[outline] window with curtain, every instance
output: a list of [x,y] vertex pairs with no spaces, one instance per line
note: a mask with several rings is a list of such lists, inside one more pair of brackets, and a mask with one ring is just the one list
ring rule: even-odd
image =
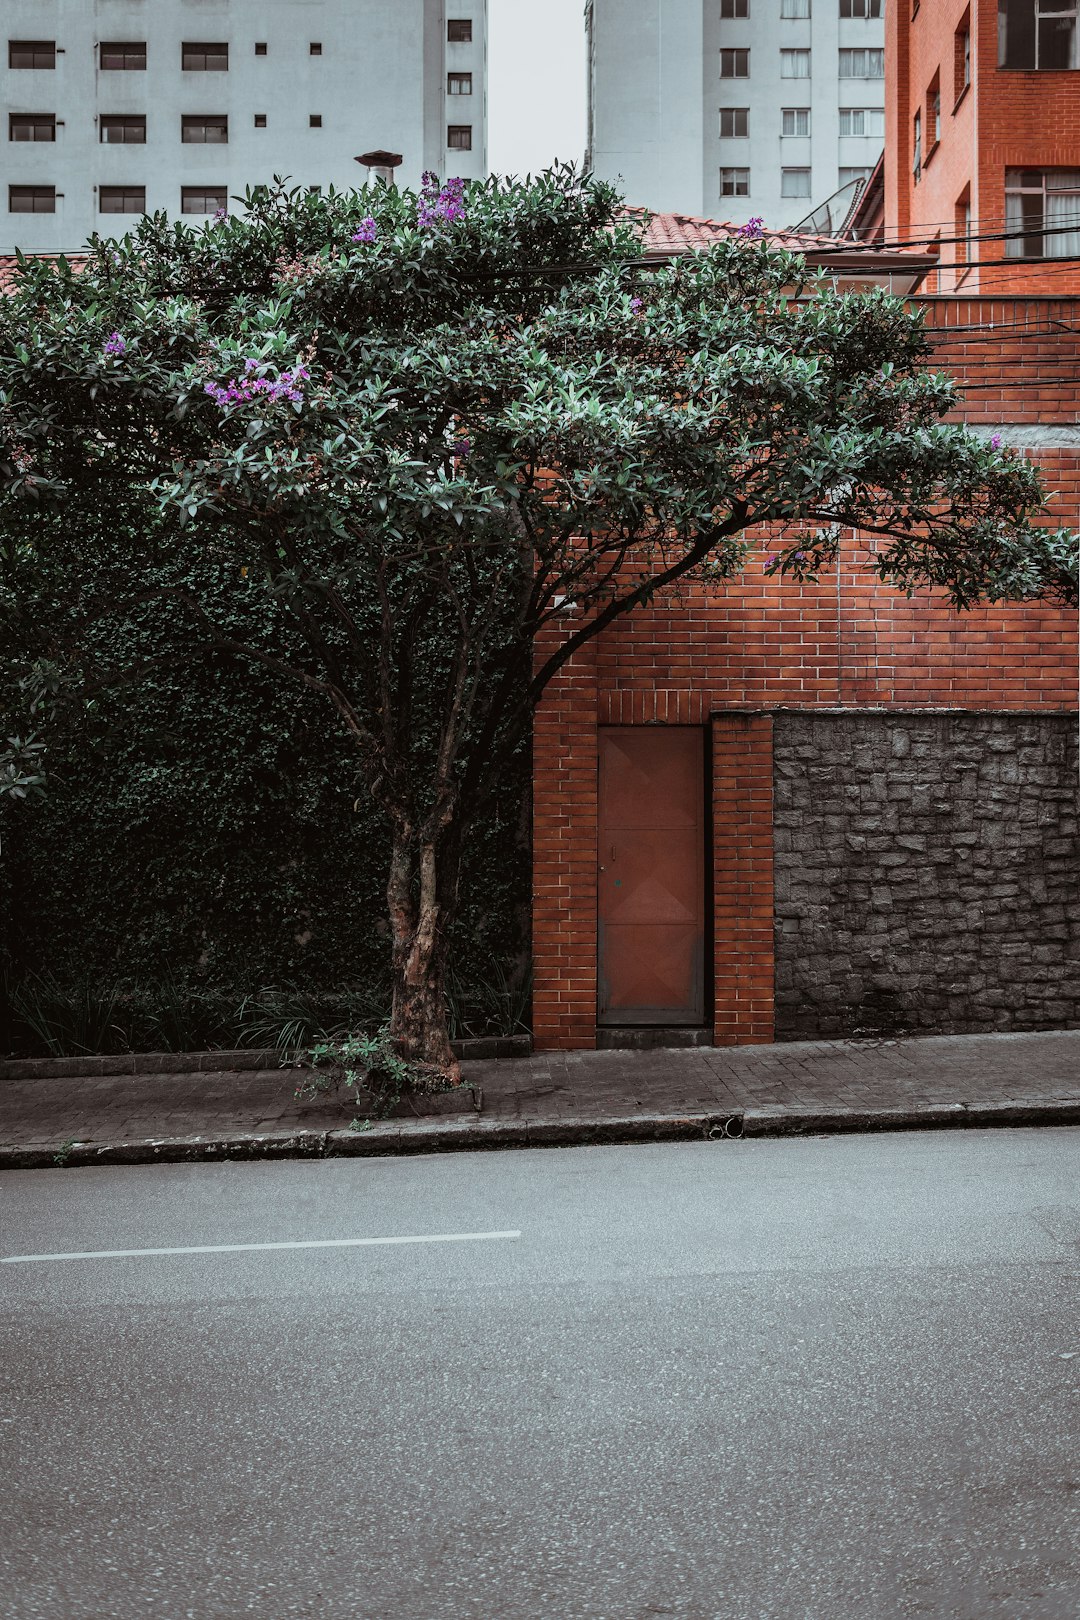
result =
[[1053,259],[1080,255],[1080,169],[1047,171],[1007,169],[1005,177],[1006,229],[1010,233],[1005,245],[1007,257]]
[[884,108],[843,108],[839,114],[839,132],[840,136],[865,137],[884,137]]
[[839,75],[840,79],[853,78],[884,79],[884,49],[841,48],[839,52]]
[[788,78],[809,78],[811,74],[811,51],[806,49],[781,50],[781,77]]

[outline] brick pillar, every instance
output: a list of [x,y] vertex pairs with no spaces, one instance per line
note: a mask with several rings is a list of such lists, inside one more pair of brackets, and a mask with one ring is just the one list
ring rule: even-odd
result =
[[552,681],[535,715],[533,739],[533,1037],[535,1050],[587,1050],[595,1048],[597,990],[596,860],[597,838],[597,688],[595,643],[588,643]]
[[774,992],[772,787],[772,716],[733,713],[712,716],[713,802],[714,944],[715,1045],[765,1044],[773,1040]]

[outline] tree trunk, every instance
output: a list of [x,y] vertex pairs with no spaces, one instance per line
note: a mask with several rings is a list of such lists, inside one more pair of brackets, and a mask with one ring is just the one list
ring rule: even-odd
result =
[[404,823],[395,829],[387,894],[392,934],[393,995],[390,1028],[391,1039],[401,1056],[435,1070],[433,1077],[459,1085],[461,1071],[450,1047],[445,996],[447,950],[446,931],[456,898],[458,855],[457,829],[444,827],[437,836],[420,836]]

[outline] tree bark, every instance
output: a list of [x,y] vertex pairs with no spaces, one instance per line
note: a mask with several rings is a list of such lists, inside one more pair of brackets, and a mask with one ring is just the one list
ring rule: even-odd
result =
[[394,830],[387,895],[391,926],[393,994],[389,1037],[402,1057],[431,1069],[433,1079],[458,1085],[461,1080],[460,1067],[450,1048],[445,997],[447,950],[446,930],[456,902],[459,840],[457,827],[443,827],[436,833],[415,831],[406,821],[398,821]]

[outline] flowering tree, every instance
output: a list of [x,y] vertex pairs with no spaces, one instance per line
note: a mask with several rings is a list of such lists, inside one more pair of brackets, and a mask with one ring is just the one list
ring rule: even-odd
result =
[[[929,347],[918,318],[882,292],[841,296],[748,228],[742,239],[648,272],[614,190],[560,168],[527,185],[426,180],[420,195],[383,188],[311,197],[277,187],[249,193],[244,213],[199,231],[150,218],[122,242],[92,241],[84,269],[24,263],[14,295],[0,306],[0,505],[10,577],[46,583],[37,654],[61,698],[136,679],[153,664],[154,615],[183,616],[189,653],[252,660],[326,699],[326,717],[354,740],[357,791],[373,794],[389,823],[388,886],[394,988],[392,1035],[403,1055],[450,1068],[443,998],[447,924],[454,914],[462,842],[488,802],[545,686],[582,645],[621,615],[686,579],[722,584],[749,565],[808,580],[833,556],[841,527],[874,537],[868,565],[905,591],[930,581],[959,608],[981,598],[1076,597],[1075,542],[1036,523],[1042,493],[1031,465],[941,420],[956,398],[950,381],[925,367]],[[156,509],[143,549],[122,565],[101,550],[97,588],[75,587],[40,512],[56,512],[88,489]],[[235,571],[236,586],[289,615],[288,644],[240,633],[220,604],[191,586],[192,559],[210,556]],[[94,654],[93,624],[120,616],[132,626],[130,661],[104,667]],[[755,564],[751,532],[769,525],[770,554]]]

